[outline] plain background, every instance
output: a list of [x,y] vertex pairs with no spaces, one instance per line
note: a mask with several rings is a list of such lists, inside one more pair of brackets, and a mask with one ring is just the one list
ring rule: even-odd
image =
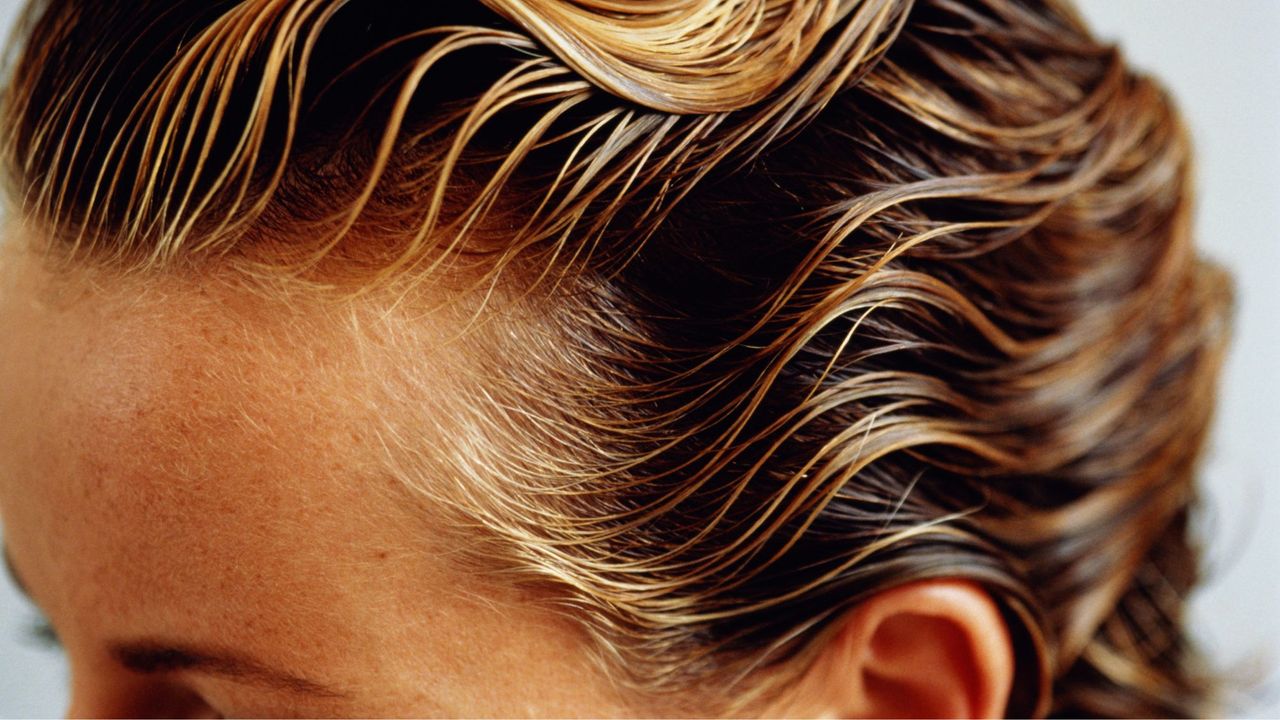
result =
[[[1219,413],[1203,476],[1206,501],[1196,528],[1206,547],[1207,586],[1192,599],[1192,622],[1197,636],[1215,660],[1219,670],[1256,686],[1229,711],[1237,716],[1280,718],[1280,529],[1280,488],[1275,479],[1274,453],[1280,445],[1280,275],[1280,0],[1081,0],[1080,5],[1101,36],[1119,41],[1133,64],[1160,77],[1178,99],[1197,143],[1199,196],[1198,229],[1202,251],[1231,269],[1237,284],[1236,337],[1223,382]],[[0,717],[50,717],[63,712],[67,672],[57,652],[43,649],[30,638],[31,609],[4,580],[0,582]],[[16,0],[0,0],[0,33],[6,34],[21,3]]]

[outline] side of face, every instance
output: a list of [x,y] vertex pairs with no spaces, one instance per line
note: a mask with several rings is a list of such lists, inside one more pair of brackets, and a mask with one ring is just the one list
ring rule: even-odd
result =
[[[0,509],[6,554],[16,576],[59,634],[72,670],[71,716],[556,716],[705,715],[715,692],[644,698],[622,690],[596,662],[581,626],[515,589],[460,563],[474,537],[396,475],[390,447],[412,431],[423,465],[445,475],[464,441],[449,438],[475,377],[466,360],[494,341],[460,342],[465,320],[447,310],[400,313],[372,300],[337,306],[290,294],[254,292],[211,274],[138,280],[92,273],[51,274],[28,246],[12,240],[0,247]],[[939,579],[888,590],[844,613],[800,678],[769,701],[765,715],[880,717],[992,717],[1002,715],[1013,678],[1013,653],[1001,613],[989,595],[975,584]]]
[[[384,381],[398,362],[426,364],[443,398],[463,364],[448,322],[416,314],[413,355],[395,347],[386,313],[339,312],[257,294],[213,281],[54,277],[24,242],[4,242],[0,278],[0,506],[7,554],[26,589],[57,630],[73,670],[71,714],[107,716],[200,712],[230,715],[621,715],[631,711],[592,662],[576,627],[510,591],[461,571],[453,561],[457,537],[383,469],[379,429],[400,402]],[[433,397],[416,397],[419,408],[435,404]]]

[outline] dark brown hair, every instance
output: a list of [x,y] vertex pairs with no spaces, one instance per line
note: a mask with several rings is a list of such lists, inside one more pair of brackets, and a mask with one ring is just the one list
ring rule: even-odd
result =
[[[491,0],[441,3],[376,0],[41,0],[31,5],[13,46],[3,116],[3,149],[14,212],[42,230],[58,260],[141,275],[225,265],[251,278],[288,277],[327,293],[446,281],[493,291],[534,317],[493,336],[476,356],[484,382],[468,388],[446,484],[405,480],[449,506],[472,538],[472,563],[531,586],[581,622],[619,682],[654,695],[698,689],[725,710],[748,710],[768,681],[797,673],[834,617],[873,593],[916,579],[957,576],[981,583],[1003,607],[1021,653],[1010,714],[1153,716],[1204,714],[1210,694],[1182,628],[1183,599],[1197,579],[1186,530],[1195,468],[1210,417],[1231,297],[1225,275],[1197,258],[1190,239],[1189,141],[1166,94],[1091,36],[1068,5],[1050,0]],[[419,453],[412,433],[400,437],[405,469]]]

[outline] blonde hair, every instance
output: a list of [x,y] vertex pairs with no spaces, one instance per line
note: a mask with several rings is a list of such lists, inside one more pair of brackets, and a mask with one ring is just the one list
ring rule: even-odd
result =
[[1204,713],[1209,692],[1181,626],[1183,598],[1196,579],[1186,530],[1195,467],[1211,413],[1231,294],[1225,274],[1196,258],[1190,237],[1189,143],[1170,101],[1151,80],[1131,72],[1116,49],[1095,42],[1068,5],[1050,0],[485,0],[475,3],[400,3],[370,0],[122,1],[41,0],[30,6],[13,45],[3,111],[3,156],[16,211],[44,229],[63,260],[143,274],[210,263],[352,289],[451,276],[532,299],[544,321],[517,337],[527,354],[478,358],[489,381],[466,397],[473,410],[453,502],[479,541],[476,560],[535,584],[582,622],[619,681],[642,692],[675,694],[697,687],[730,710],[758,697],[724,689],[796,672],[839,613],[881,589],[920,578],[963,577],[981,583],[1003,606],[1021,654],[1010,714],[1151,716]]

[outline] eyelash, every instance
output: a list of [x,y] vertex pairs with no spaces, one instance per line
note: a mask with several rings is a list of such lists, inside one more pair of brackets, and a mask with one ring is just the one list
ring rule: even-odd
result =
[[42,648],[53,650],[60,650],[62,646],[55,630],[47,619],[41,617],[35,619],[28,623],[23,634],[27,640],[33,641]]

